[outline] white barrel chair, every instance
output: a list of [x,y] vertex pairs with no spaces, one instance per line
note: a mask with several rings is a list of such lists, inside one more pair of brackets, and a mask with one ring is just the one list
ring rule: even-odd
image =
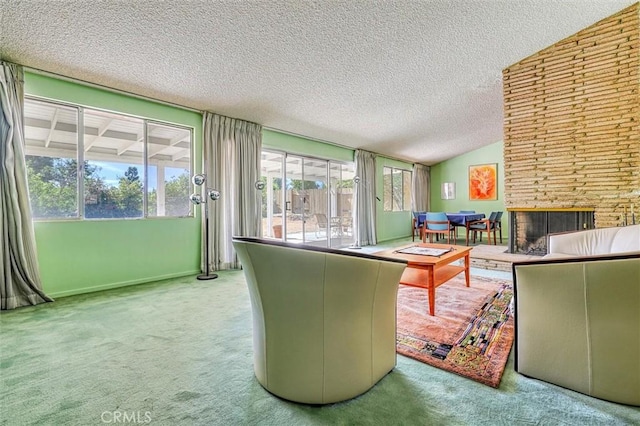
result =
[[395,367],[396,361],[396,304],[399,281],[406,263],[362,253],[349,252],[262,239],[234,237],[233,244],[243,268],[251,299],[253,326],[254,371],[259,383],[270,392],[287,400],[311,404],[326,404],[350,399],[367,391]]

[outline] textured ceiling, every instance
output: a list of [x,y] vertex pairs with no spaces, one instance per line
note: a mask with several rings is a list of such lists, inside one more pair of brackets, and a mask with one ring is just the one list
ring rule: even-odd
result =
[[502,140],[502,69],[636,2],[627,0],[569,0],[383,1],[379,0],[345,1],[208,1],[96,0],[38,1],[0,0],[0,57],[30,67],[197,109],[249,120],[273,128],[351,147],[365,149],[403,160],[433,164],[468,151]]

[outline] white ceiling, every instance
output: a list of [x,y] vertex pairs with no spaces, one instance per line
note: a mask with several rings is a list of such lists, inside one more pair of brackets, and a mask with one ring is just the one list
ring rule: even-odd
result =
[[502,69],[637,2],[630,0],[452,0],[394,1],[372,0],[315,1],[297,0],[213,1],[92,0],[42,1],[0,0],[0,55],[2,59],[38,69],[197,109],[249,120],[276,129],[355,148],[361,148],[403,160],[433,164],[468,151],[502,140]]

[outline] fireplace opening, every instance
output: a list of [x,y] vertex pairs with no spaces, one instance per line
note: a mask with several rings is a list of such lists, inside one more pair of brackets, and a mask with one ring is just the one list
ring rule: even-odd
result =
[[542,256],[547,254],[547,234],[594,228],[594,211],[576,211],[568,210],[564,211],[520,210],[515,209],[509,211],[510,234],[509,239],[509,252],[513,253]]

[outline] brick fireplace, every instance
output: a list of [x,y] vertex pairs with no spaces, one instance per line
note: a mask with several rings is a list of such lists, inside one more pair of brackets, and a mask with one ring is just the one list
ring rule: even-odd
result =
[[509,214],[510,233],[513,237],[513,249],[529,244],[525,250],[542,251],[543,233],[563,231],[572,222],[571,228],[620,226],[625,213],[633,206],[640,208],[640,55],[640,7],[637,3],[503,70],[505,206]]

